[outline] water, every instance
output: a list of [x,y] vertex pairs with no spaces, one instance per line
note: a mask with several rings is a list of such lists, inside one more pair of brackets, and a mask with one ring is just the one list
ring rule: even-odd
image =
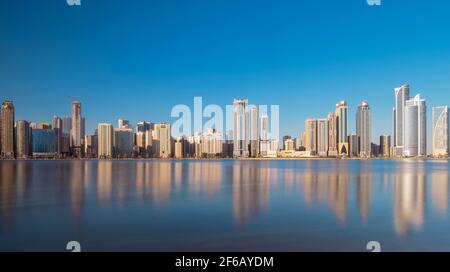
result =
[[450,251],[449,190],[449,162],[433,160],[380,160],[248,161],[154,161],[0,161],[0,251],[64,251],[68,241],[80,241],[83,251],[365,251],[367,242],[374,240],[380,242],[384,251]]

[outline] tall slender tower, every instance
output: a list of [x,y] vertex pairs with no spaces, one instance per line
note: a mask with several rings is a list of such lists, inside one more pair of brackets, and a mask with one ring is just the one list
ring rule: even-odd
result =
[[269,128],[268,117],[267,115],[263,115],[262,117],[261,115],[261,129],[260,138],[261,136],[260,143],[260,153],[262,157],[267,157],[269,153],[269,147],[270,149],[269,142]]
[[234,109],[234,147],[233,149],[234,157],[240,158],[241,157],[245,157],[243,158],[249,157],[249,153],[248,148],[249,144],[248,121],[248,99],[235,99],[233,103]]
[[407,100],[405,104],[404,115],[404,139],[403,156],[408,157],[425,156],[427,151],[426,148],[426,101],[420,97],[420,93],[413,98],[414,99]]
[[23,120],[19,120],[16,124],[16,145],[15,154],[17,159],[25,159],[30,157],[32,152],[32,148],[31,135],[32,134],[29,122]]
[[259,156],[259,115],[257,106],[254,105],[250,107],[250,153],[251,157],[255,158]]
[[2,104],[1,113],[1,157],[8,159],[14,159],[14,106],[12,101],[5,100]]
[[328,148],[327,141],[327,119],[318,119],[317,122],[317,149],[318,155],[322,157],[326,157],[327,155]]
[[82,144],[81,140],[82,134],[82,127],[81,106],[81,102],[75,100],[72,104],[72,117],[71,122],[72,120],[71,133],[71,145],[74,155],[78,157],[81,155],[81,148]]
[[356,129],[359,142],[359,153],[360,157],[366,157],[366,158],[371,156],[371,113],[369,105],[367,102],[363,101],[358,106],[356,117]]
[[113,137],[114,133],[113,126],[110,124],[104,123],[100,123],[98,126],[98,155],[99,159],[105,159],[112,158],[113,156]]
[[450,122],[449,114],[449,110],[448,106],[443,106],[439,107],[433,107],[432,114],[432,140],[433,156],[449,156],[449,139],[450,135],[449,130],[449,120]]
[[305,145],[306,151],[310,152],[310,155],[317,155],[317,119],[309,118],[305,120],[305,127],[306,143]]
[[337,137],[338,135],[337,126],[338,128],[338,122],[336,114],[332,112],[328,114],[328,156],[333,157],[337,157],[338,155],[337,149],[338,145]]
[[394,132],[394,146],[396,150],[395,153],[397,156],[402,154],[404,145],[405,137],[405,128],[404,124],[405,120],[405,106],[406,102],[410,97],[410,86],[406,84],[394,89],[395,97],[394,122],[395,123]]
[[338,122],[338,152],[339,156],[348,156],[349,149],[348,138],[348,132],[347,134],[348,129],[347,125],[348,121],[348,107],[346,102],[344,101],[340,101],[340,102],[336,104],[336,114]]

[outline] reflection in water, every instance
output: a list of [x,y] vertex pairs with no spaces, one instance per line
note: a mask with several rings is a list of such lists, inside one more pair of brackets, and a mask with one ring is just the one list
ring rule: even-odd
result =
[[233,193],[233,214],[235,222],[239,223],[243,223],[258,212],[262,208],[266,208],[268,204],[269,192],[269,186],[268,179],[270,176],[270,168],[266,167],[253,167],[246,162],[238,162],[233,165],[232,173]]
[[440,214],[441,216],[446,217],[448,212],[449,182],[449,178],[448,171],[444,171],[440,172],[432,172],[432,201],[434,206]]
[[394,213],[395,229],[398,234],[403,235],[408,234],[413,227],[418,229],[423,225],[424,221],[426,180],[426,174],[424,170],[424,163],[414,163],[406,162],[401,164],[400,164],[394,177]]
[[[171,216],[168,228],[184,224],[178,216],[202,213],[201,218],[209,219],[210,224],[222,224],[231,219],[230,223],[239,227],[255,220],[268,220],[266,224],[282,224],[289,227],[291,221],[302,220],[302,228],[295,233],[307,233],[323,223],[317,217],[299,218],[297,209],[332,210],[331,221],[338,223],[339,228],[354,231],[358,228],[368,228],[378,224],[380,216],[394,235],[408,237],[416,233],[426,232],[424,220],[448,220],[449,180],[449,163],[413,160],[395,161],[386,160],[356,161],[334,160],[312,161],[143,161],[0,161],[0,242],[8,237],[19,239],[13,233],[25,230],[32,232],[32,226],[43,217],[48,224],[63,221],[69,225],[66,229],[97,231],[86,226],[90,215],[97,214],[110,221],[119,220],[111,216],[117,214],[135,214],[128,212],[139,207],[144,210],[143,222],[150,221],[148,227],[156,227],[163,223],[154,218],[163,215]],[[324,226],[331,231],[337,230],[336,223]],[[281,209],[287,212],[280,214],[272,210]],[[119,222],[128,227],[128,219]],[[207,209],[194,209],[203,204]],[[437,214],[425,214],[434,209]],[[218,214],[230,214],[223,217],[218,218]],[[306,207],[296,204],[305,203]],[[152,209],[156,204],[159,209]]]

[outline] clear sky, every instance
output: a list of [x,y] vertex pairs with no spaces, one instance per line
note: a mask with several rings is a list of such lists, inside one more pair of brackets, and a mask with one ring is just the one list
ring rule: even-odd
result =
[[12,99],[16,107],[16,118],[34,121],[50,121],[53,115],[68,115],[70,111],[69,95],[81,100],[83,114],[86,118],[88,134],[100,122],[112,122],[115,126],[118,117],[124,117],[134,123],[140,120],[172,122],[170,111],[175,104],[193,104],[193,96],[202,96],[205,104],[231,104],[234,97],[246,97],[254,104],[280,104],[280,133],[296,136],[304,129],[304,119],[308,117],[325,117],[329,111],[334,111],[336,101],[344,99],[349,103],[349,130],[354,133],[356,105],[363,99],[371,104],[373,119],[373,139],[385,132],[391,133],[391,113],[394,102],[393,89],[403,83],[411,84],[411,96],[420,92],[429,104],[428,119],[431,124],[431,106],[450,104],[450,0],[382,0],[382,6],[376,7],[367,6],[366,0],[269,0],[168,0],[150,1],[104,0],[83,0],[80,7],[67,6],[66,0],[31,1],[27,0],[0,0],[0,99]]

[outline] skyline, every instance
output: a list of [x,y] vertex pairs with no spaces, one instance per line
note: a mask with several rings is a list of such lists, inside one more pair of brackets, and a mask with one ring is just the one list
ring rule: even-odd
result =
[[[407,82],[411,84],[412,93],[424,94],[430,106],[450,105],[446,71],[450,70],[450,30],[445,27],[450,20],[444,12],[450,3],[441,0],[433,5],[422,5],[419,0],[405,3],[384,3],[379,7],[372,7],[359,0],[349,1],[345,4],[326,1],[286,1],[276,4],[263,0],[257,5],[235,1],[225,4],[200,1],[155,3],[126,3],[122,1],[85,1],[81,7],[69,7],[62,1],[53,1],[45,4],[19,0],[9,4],[0,3],[0,74],[0,98],[13,100],[17,109],[17,120],[49,121],[53,115],[70,116],[67,96],[73,96],[83,102],[83,115],[88,116],[86,130],[91,135],[98,122],[114,123],[120,116],[135,123],[143,119],[156,122],[170,121],[170,109],[176,104],[191,102],[194,96],[202,96],[206,104],[219,104],[233,97],[248,97],[256,104],[280,104],[280,135],[290,135],[296,138],[303,128],[305,118],[326,118],[336,102],[345,99],[349,106],[349,121],[353,121],[359,101],[368,101],[372,107],[373,123],[372,141],[377,141],[377,135],[392,134],[390,122],[393,103],[392,88]],[[421,19],[404,22],[396,20],[400,12]],[[349,122],[348,132],[356,132],[355,122]],[[427,130],[431,139],[431,122],[427,122]],[[431,117],[431,106],[426,114]]]
[[[438,156],[444,146],[448,155],[448,125],[448,106],[430,106],[433,113],[431,122],[433,127],[431,144],[427,137],[427,102],[418,94],[410,96],[410,85],[403,85],[394,89],[395,97],[392,119],[393,135],[383,134],[378,138],[380,142],[372,141],[372,117],[370,104],[366,101],[359,103],[355,121],[357,129],[355,133],[348,133],[349,118],[348,113],[348,104],[343,100],[336,103],[336,111],[328,113],[328,119],[306,118],[305,123],[305,130],[299,133],[299,138],[278,134],[278,109],[269,116],[264,112],[258,116],[259,109],[268,105],[250,105],[247,99],[233,99],[233,131],[225,130],[232,127],[221,127],[223,123],[223,113],[220,107],[213,111],[215,116],[205,123],[200,119],[200,126],[204,130],[199,134],[184,126],[191,126],[191,113],[189,107],[182,105],[186,109],[172,116],[179,119],[174,122],[153,123],[146,120],[137,123],[135,128],[127,119],[119,118],[116,129],[111,123],[98,123],[94,134],[85,133],[86,120],[82,113],[80,101],[72,101],[72,118],[53,116],[53,129],[51,123],[37,122],[30,120],[15,120],[15,109],[13,101],[5,100],[2,104],[0,133],[2,158],[16,158],[15,152],[22,151],[18,158],[25,158],[29,156],[70,156],[74,158],[90,157],[98,153],[98,158],[141,158],[153,157],[168,158],[211,157],[256,158],[263,154],[259,150],[277,143],[278,147],[271,147],[267,150],[279,153],[274,157],[359,157],[363,158],[378,157],[380,153],[380,147],[386,145],[385,135],[394,139],[389,157],[421,157],[429,155]],[[198,121],[195,112],[198,106],[202,111],[199,116],[205,116],[201,105],[194,105],[194,124]],[[267,118],[275,119],[270,128],[264,123]],[[235,147],[232,155],[227,151],[229,143]],[[210,148],[210,144],[223,146],[224,150]],[[68,120],[72,129],[65,132]],[[189,134],[182,134],[178,131],[181,127]],[[33,133],[36,128],[39,135],[36,140]],[[433,145],[431,150],[427,150],[427,144]],[[233,133],[233,138],[229,139],[229,132]],[[103,132],[105,125],[109,132]],[[25,135],[32,132],[32,138]],[[274,158],[272,153],[266,158]],[[199,150],[197,144],[203,146]],[[267,133],[272,134],[266,139]],[[258,129],[261,121],[261,131]]]

